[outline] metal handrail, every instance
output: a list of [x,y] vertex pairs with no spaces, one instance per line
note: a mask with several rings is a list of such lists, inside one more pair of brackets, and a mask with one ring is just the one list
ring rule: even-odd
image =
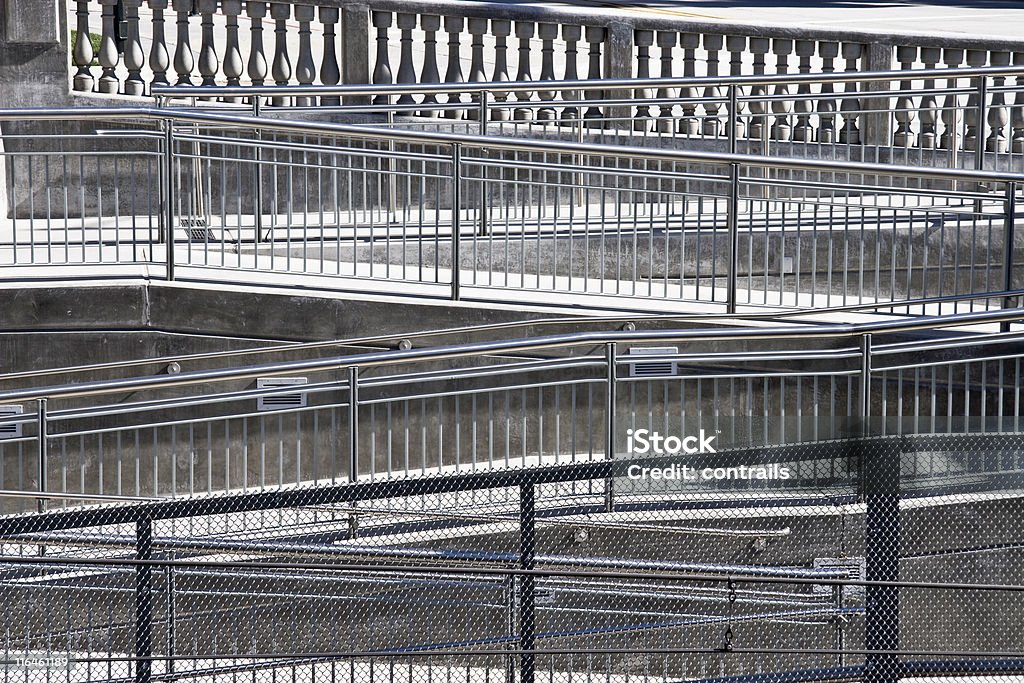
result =
[[635,343],[717,341],[849,338],[996,323],[1009,323],[1024,319],[1024,307],[993,311],[973,312],[947,316],[928,316],[909,320],[819,325],[799,328],[713,329],[653,331],[618,331],[582,332],[522,339],[481,342],[428,348],[369,353],[222,369],[201,370],[177,375],[120,379],[20,389],[0,392],[0,402],[38,399],[79,397],[199,384],[215,381],[248,379],[300,371],[317,371],[407,364],[427,361],[589,345],[629,342]]
[[544,152],[609,157],[627,157],[653,160],[687,162],[712,165],[769,168],[804,171],[819,171],[965,181],[1024,182],[1024,174],[994,171],[933,168],[863,162],[818,161],[813,159],[729,153],[657,149],[646,147],[610,145],[438,132],[414,131],[346,124],[272,119],[153,107],[129,107],[125,108],[50,108],[0,109],[0,120],[77,120],[146,119],[157,121],[184,122],[238,127],[243,129],[297,133],[335,134],[347,137],[417,144],[433,144],[466,148],[540,153]]
[[[386,95],[540,91],[548,90],[641,90],[688,86],[731,85],[739,86],[826,83],[870,82],[916,80],[930,78],[958,78],[1015,76],[1024,75],[1024,67],[1017,66],[985,67],[901,70],[807,74],[749,76],[657,77],[648,78],[606,79],[547,80],[513,82],[509,81],[479,81],[459,83],[426,83],[347,85],[199,86],[153,85],[150,92],[154,98],[181,97],[266,95],[285,96],[329,96],[346,95],[367,96]],[[858,93],[863,97],[875,97],[886,93],[870,91]],[[844,93],[835,93],[840,98]],[[514,102],[519,107],[524,103]]]
[[[456,334],[477,333],[534,326],[563,325],[575,325],[591,323],[624,324],[643,322],[704,322],[708,320],[751,321],[765,320],[768,316],[764,312],[748,313],[740,312],[735,314],[713,313],[676,315],[668,314],[643,314],[546,318],[529,319],[390,334],[304,342],[289,342],[268,346],[167,356],[33,370],[0,374],[0,382],[63,374],[75,374],[92,371],[184,362],[209,360],[336,347],[397,343],[408,340]],[[822,308],[784,310],[770,313],[771,320],[888,309],[917,306],[1024,296],[1024,288],[1020,290],[911,299],[894,302],[881,302]]]

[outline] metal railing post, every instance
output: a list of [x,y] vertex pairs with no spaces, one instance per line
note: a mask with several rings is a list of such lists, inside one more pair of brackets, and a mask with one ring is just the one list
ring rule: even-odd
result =
[[[611,461],[615,460],[616,436],[616,419],[617,385],[616,365],[617,347],[616,343],[610,341],[606,346],[606,382],[605,427],[606,431],[605,456],[606,460]],[[609,512],[614,511],[614,477],[608,477],[605,481],[605,509]]]
[[870,432],[868,424],[871,408],[870,401],[872,364],[871,360],[872,344],[872,334],[862,334],[861,339],[860,359],[861,363],[859,378],[858,417],[861,421],[860,430],[860,437],[867,437]]
[[[260,244],[263,240],[263,227],[262,204],[263,191],[262,170],[262,129],[255,130],[256,145],[254,154],[255,160],[255,181],[253,197],[255,242]],[[261,99],[260,95],[253,95],[253,116],[257,118],[261,115]]]
[[727,121],[729,122],[727,131],[728,143],[728,150],[731,155],[737,153],[737,127],[740,123],[738,116],[738,96],[736,84],[733,83],[728,85],[728,114]]
[[[168,565],[165,569],[166,599],[166,607],[165,605],[167,623],[166,632],[166,644],[167,658],[165,664],[167,673],[173,673],[175,669],[176,637],[176,583],[173,565]],[[171,553],[169,559],[173,559],[175,555]]]
[[[47,398],[40,398],[37,402],[37,433],[38,481],[37,489],[42,494],[47,493],[47,480],[48,470],[47,466],[48,450],[47,407]],[[39,513],[45,512],[47,503],[45,497],[40,497],[37,502],[37,509]],[[40,554],[44,554],[43,550],[46,546],[40,546]]]
[[[1013,264],[1014,262],[1016,195],[1017,183],[1012,181],[1007,183],[1005,199],[1003,261],[1003,291],[1010,291],[1014,290]],[[1013,297],[1006,297],[1003,301],[1002,308],[1014,308]],[[1010,328],[1010,322],[1001,322],[1000,326],[1001,332],[1008,332]]]
[[739,163],[731,163],[730,168],[729,193],[726,217],[729,243],[728,254],[726,309],[728,314],[735,315],[737,308],[737,289],[739,253],[738,230],[739,190]]
[[[535,645],[535,577],[531,574],[522,574],[519,579],[519,607],[520,627],[519,631],[520,659],[520,683],[535,683],[535,660],[533,652]],[[533,570],[535,566],[535,496],[533,481],[520,485],[520,569]]]
[[348,400],[349,444],[349,482],[356,482],[358,478],[358,439],[359,435],[358,408],[358,376],[359,368],[351,365],[348,369],[348,383],[349,393]]
[[[480,210],[478,230],[478,235],[483,236],[488,234],[490,218],[489,203],[489,189],[487,181],[488,168],[485,164],[480,170]],[[488,106],[489,92],[485,90],[480,93],[479,132],[481,136],[487,136],[487,123],[489,112]],[[482,156],[489,156],[486,150],[482,150]]]
[[980,171],[984,169],[985,138],[987,122],[987,77],[983,75],[978,77],[978,93],[976,134],[975,155],[975,168]]
[[462,150],[460,144],[456,143],[452,145],[452,155],[451,159],[452,169],[452,207],[451,230],[452,247],[451,256],[451,300],[456,301],[460,300],[460,245],[461,223],[460,215],[461,205],[461,158]]
[[152,559],[152,520],[148,517],[141,517],[136,523],[135,559],[144,562],[135,566],[135,683],[152,683],[152,625],[153,621],[152,578],[152,567],[145,563]]
[[164,133],[162,163],[162,180],[161,197],[163,220],[163,228],[160,241],[165,245],[165,277],[169,282],[174,280],[175,261],[174,254],[174,224],[175,214],[173,205],[174,173],[174,133],[172,120],[168,118],[163,120]]

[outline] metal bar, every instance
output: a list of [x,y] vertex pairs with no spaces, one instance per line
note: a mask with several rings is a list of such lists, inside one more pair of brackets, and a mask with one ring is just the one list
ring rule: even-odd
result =
[[456,301],[460,300],[460,266],[461,262],[460,253],[462,187],[462,144],[454,143],[451,147],[451,189],[452,197],[451,220],[451,238],[452,242],[451,259],[451,300]]
[[[605,449],[605,457],[608,462],[615,461],[615,450],[617,446],[616,423],[617,401],[617,345],[613,342],[608,342],[605,348],[606,389],[605,418],[605,432],[606,436]],[[604,480],[605,490],[605,508],[608,513],[614,511],[614,478],[609,477]]]
[[357,482],[359,474],[358,449],[359,445],[359,415],[358,382],[359,368],[355,366],[348,366],[348,387],[349,391],[348,402],[349,442],[349,482]]
[[135,683],[150,683],[152,679],[152,631],[153,617],[152,574],[153,566],[145,561],[152,560],[152,520],[144,515],[136,520],[136,538],[135,559],[141,561],[136,567],[135,580]]
[[164,243],[166,251],[165,256],[165,278],[169,281],[174,281],[174,245],[175,241],[174,180],[175,176],[174,167],[174,139],[173,120],[165,117],[162,124],[164,128],[164,142],[162,172],[163,183],[161,195],[162,207],[162,232],[160,241]]
[[[263,217],[262,213],[263,197],[262,156],[262,148],[263,130],[255,130],[256,143],[254,153],[255,165],[255,173],[253,195],[254,228],[255,234],[254,241],[260,244],[263,240]],[[252,95],[253,117],[261,117],[261,99],[259,95]]]
[[[906,80],[909,75],[916,79],[934,78],[945,79],[954,75],[960,78],[969,78],[983,75],[987,77],[1024,75],[1024,70],[1019,66],[994,67],[990,66],[958,69],[928,69],[801,74],[788,74],[699,77],[657,77],[641,79],[605,79],[526,81],[522,82],[486,81],[455,83],[429,83],[316,86],[312,85],[254,86],[192,86],[152,85],[151,92],[152,96],[175,97],[194,97],[198,95],[221,96],[249,96],[255,93],[266,95],[367,95],[378,96],[414,94],[478,93],[486,91],[595,90],[609,89],[638,90],[652,90],[685,86],[732,85],[736,86],[892,81]],[[409,109],[423,109],[422,104],[416,104]]]
[[[873,584],[866,588],[865,613],[865,645],[869,653],[865,659],[865,683],[898,683],[901,671],[899,657],[888,653],[899,648],[899,588],[891,583],[899,581],[899,566],[901,539],[900,496],[901,451],[897,441],[888,443],[860,441],[861,460],[864,464],[866,577],[868,581],[881,582],[888,585]],[[878,649],[885,653],[872,653]]]
[[173,673],[176,659],[176,619],[177,615],[176,596],[176,581],[175,577],[176,567],[172,565],[166,565],[165,570],[166,616],[166,650],[165,667],[167,672]]
[[381,365],[397,365],[450,358],[488,355],[619,342],[649,343],[673,341],[722,341],[784,339],[826,339],[855,338],[865,334],[888,334],[1022,320],[1024,308],[976,311],[949,316],[924,316],[912,319],[851,324],[833,324],[775,328],[620,331],[583,332],[518,339],[380,352],[223,369],[204,370],[172,375],[98,381],[0,391],[0,402],[60,397],[82,396],[207,383],[215,380],[244,379],[292,372],[329,370],[344,366],[369,367]]
[[[1006,187],[1004,211],[1005,209],[1003,244],[1003,283],[1004,291],[1009,291],[1014,281],[1014,260],[1015,240],[1016,200],[1017,182],[1009,182]],[[1009,296],[1003,299],[1002,308],[1011,308],[1014,304],[1014,298]],[[1000,326],[1001,332],[1009,332],[1010,322],[1001,322]]]
[[[45,494],[48,489],[47,485],[48,475],[48,443],[47,398],[39,398],[37,402],[37,462],[38,468],[37,472],[38,480],[37,488],[39,493]],[[37,500],[37,511],[41,513],[45,512],[47,504],[47,497],[40,496]]]
[[[523,653],[520,657],[520,683],[535,683],[535,666],[534,653],[536,630],[535,593],[535,578],[533,574],[525,574],[518,577],[519,590],[519,643]],[[520,485],[520,541],[519,568],[528,571],[535,569],[535,520],[536,516],[534,483]]]
[[170,118],[183,122],[228,125],[250,130],[260,129],[303,134],[328,133],[357,138],[406,141],[412,143],[454,145],[483,149],[500,149],[539,153],[545,152],[567,154],[602,156],[615,156],[711,164],[737,163],[746,167],[761,167],[877,175],[954,180],[1009,182],[1024,180],[1024,175],[1004,172],[917,167],[858,162],[815,161],[811,159],[658,149],[652,147],[610,146],[592,143],[567,142],[491,136],[484,137],[464,134],[388,129],[357,125],[278,119],[255,119],[250,116],[236,116],[178,109],[172,112],[148,107],[120,108],[30,109],[0,109],[0,119],[72,120]]
[[729,260],[727,276],[727,289],[726,312],[730,315],[735,315],[737,307],[737,283],[739,264],[739,237],[738,232],[739,210],[739,179],[740,169],[739,164],[733,162],[730,166],[729,191],[726,219],[729,243]]

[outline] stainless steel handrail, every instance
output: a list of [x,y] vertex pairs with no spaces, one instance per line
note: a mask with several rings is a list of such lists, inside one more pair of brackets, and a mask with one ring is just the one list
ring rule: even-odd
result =
[[462,148],[514,151],[537,153],[553,153],[685,162],[725,166],[736,164],[742,167],[768,168],[807,171],[844,172],[862,174],[965,181],[1024,182],[1024,174],[994,171],[932,168],[862,162],[821,161],[799,158],[681,150],[654,149],[646,147],[525,139],[508,137],[402,130],[345,124],[272,119],[153,107],[134,107],[130,108],[50,108],[0,109],[0,120],[91,120],[136,119],[230,126],[255,131],[270,130],[287,133],[311,133],[340,135],[346,137],[418,144],[456,145]]
[[420,349],[401,350],[221,369],[203,370],[171,376],[120,379],[30,388],[0,392],[0,402],[64,397],[68,398],[200,384],[215,381],[248,379],[292,372],[399,365],[426,361],[598,344],[632,343],[716,341],[850,338],[985,324],[1014,322],[1024,319],[1024,307],[994,311],[972,312],[948,316],[928,316],[910,320],[818,325],[799,328],[711,329],[655,331],[618,331],[584,332],[511,340],[480,342]]
[[[152,85],[151,93],[155,98],[174,97],[228,96],[260,95],[291,96],[381,95],[507,92],[557,90],[631,90],[692,86],[705,86],[709,84],[742,86],[795,84],[900,81],[933,78],[967,78],[979,76],[991,77],[1024,75],[1024,68],[1017,66],[985,67],[880,71],[754,76],[681,77],[614,79],[545,80],[516,82],[496,81],[478,81],[461,83],[337,85],[203,86]],[[886,93],[871,91],[859,93],[860,97],[875,97]],[[828,97],[842,97],[843,93],[830,93]],[[510,105],[523,106],[513,100]]]
[[909,299],[896,302],[878,302],[825,308],[783,310],[776,312],[683,314],[638,314],[598,316],[572,316],[529,319],[390,334],[306,342],[286,342],[275,345],[222,351],[173,355],[142,359],[50,368],[0,374],[0,382],[38,377],[174,363],[232,358],[273,353],[284,353],[334,347],[370,345],[456,334],[477,333],[535,326],[589,324],[623,324],[645,322],[705,322],[709,320],[740,321],[778,320],[783,319],[899,308],[968,301],[975,301],[1024,296],[1024,289],[1011,291]]

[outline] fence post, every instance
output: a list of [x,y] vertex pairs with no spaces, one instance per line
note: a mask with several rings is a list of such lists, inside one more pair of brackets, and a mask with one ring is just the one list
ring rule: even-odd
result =
[[[45,494],[47,490],[47,478],[48,472],[47,468],[48,448],[47,419],[47,398],[40,398],[37,402],[37,439],[38,475],[38,491]],[[46,511],[46,500],[43,496],[37,500],[37,507],[39,514]],[[40,546],[40,555],[44,554],[45,546]]]
[[165,278],[169,281],[174,281],[174,225],[175,213],[173,205],[174,171],[174,139],[173,122],[169,119],[163,119],[164,137],[161,171],[162,181],[161,185],[162,227],[159,241],[165,245]]
[[[522,574],[519,580],[520,631],[519,635],[520,655],[520,683],[535,683],[535,660],[533,652],[535,645],[535,577],[531,574]],[[533,570],[535,566],[535,485],[531,481],[520,485],[520,569]]]
[[[369,8],[367,4],[359,2],[346,2],[341,5],[342,30],[340,32],[341,39],[342,83],[348,85],[365,85],[370,83],[370,64],[369,60],[370,36]],[[346,95],[343,100],[344,106],[369,104],[369,97],[364,95]]]
[[[1003,289],[1008,292],[1014,290],[1013,268],[1014,264],[1015,228],[1016,198],[1017,182],[1011,181],[1006,185],[1003,257]],[[1009,296],[1004,298],[1002,308],[1014,308],[1014,298]],[[1001,332],[1008,332],[1010,328],[1010,321],[1001,323]]]
[[[137,564],[136,568],[135,581],[135,683],[151,683],[152,675],[152,624],[153,620],[152,581],[152,567],[148,564]],[[135,559],[147,562],[152,559],[152,520],[146,515],[136,521]]]
[[349,434],[349,481],[353,483],[358,480],[358,448],[359,430],[358,397],[358,367],[352,365],[348,370],[349,403],[348,408]]
[[[877,582],[895,582],[899,580],[899,560],[901,537],[901,526],[899,505],[900,491],[900,462],[902,449],[887,443],[873,443],[870,448],[865,440],[861,438],[859,450],[864,467],[865,512],[865,546],[866,580]],[[899,587],[891,585],[867,585],[866,590],[865,613],[865,643],[868,653],[865,658],[864,683],[897,683],[900,679],[900,657],[892,652],[899,649]]]
[[[735,314],[737,309],[737,274],[739,258],[738,227],[739,193],[739,163],[731,163],[730,167],[729,194],[726,218],[729,243],[728,259],[726,305],[727,313],[731,315]],[[712,289],[712,300],[714,295]]]
[[[175,669],[176,635],[176,583],[173,565],[167,565],[165,569],[166,591],[166,617],[167,621],[166,634],[166,641],[167,659],[165,665],[166,672],[173,673]],[[173,560],[173,552],[168,558]]]
[[460,298],[460,245],[461,223],[460,213],[461,203],[461,145],[457,143],[452,145],[451,165],[452,200],[451,237],[452,241],[451,264],[451,290],[450,299],[457,302]]
[[[609,341],[606,345],[606,404],[605,408],[606,432],[605,457],[607,461],[615,460],[616,436],[616,419],[617,385],[616,366],[617,344]],[[605,481],[605,509],[609,512],[614,512],[614,477],[608,477]]]

